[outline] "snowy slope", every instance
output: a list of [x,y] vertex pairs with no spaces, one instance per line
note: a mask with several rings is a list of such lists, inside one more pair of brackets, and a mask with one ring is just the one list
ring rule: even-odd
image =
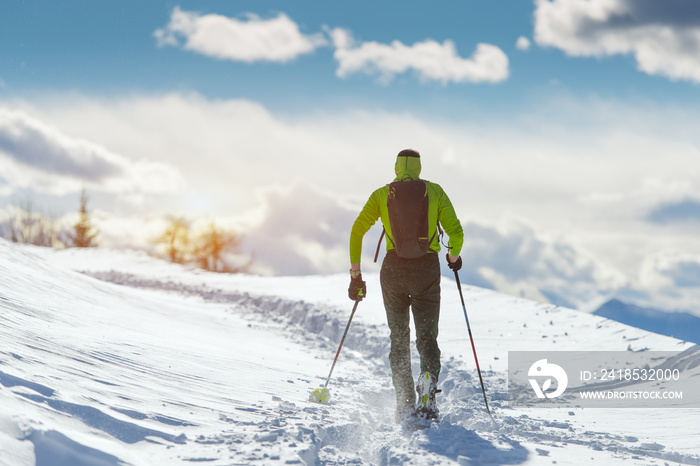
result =
[[330,385],[334,398],[329,406],[306,402],[310,390],[324,383],[352,305],[346,298],[347,276],[271,277],[211,274],[172,265],[139,254],[105,250],[53,250],[22,247],[0,242],[0,465],[233,464],[580,464],[592,459],[602,464],[700,464],[700,410],[580,409],[511,408],[506,398],[508,350],[693,350],[693,345],[591,315],[463,286],[493,417],[486,414],[455,283],[444,279],[440,343],[443,354],[441,423],[423,432],[407,432],[392,423],[393,396],[387,359],[388,340],[377,276],[367,276],[369,297],[361,303]]

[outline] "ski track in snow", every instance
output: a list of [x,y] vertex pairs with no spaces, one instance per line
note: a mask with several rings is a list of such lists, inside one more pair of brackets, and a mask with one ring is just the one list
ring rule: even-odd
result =
[[[324,383],[350,312],[322,302],[304,301],[227,286],[210,285],[203,275],[181,270],[175,275],[163,277],[137,273],[138,268],[87,270],[81,275],[0,240],[0,458],[0,465],[231,464],[577,464],[594,459],[605,464],[700,464],[699,451],[674,451],[661,444],[599,427],[594,432],[575,422],[577,410],[516,411],[508,406],[506,372],[487,368],[483,373],[493,417],[486,414],[478,377],[468,354],[444,358],[440,384],[441,422],[423,431],[411,432],[393,423],[394,394],[389,377],[387,326],[354,321],[329,387],[334,398],[329,405],[319,405],[304,400],[311,389]],[[200,331],[227,348],[201,349],[202,341],[188,342]],[[248,336],[226,343],[226,334],[236,329]],[[165,321],[183,321],[182,325],[159,329]],[[696,360],[700,360],[697,346],[686,348]],[[274,343],[272,351],[265,349],[262,339]],[[301,361],[306,367],[293,367],[292,361]],[[220,374],[238,367],[238,374]],[[96,334],[81,335],[84,328]]]

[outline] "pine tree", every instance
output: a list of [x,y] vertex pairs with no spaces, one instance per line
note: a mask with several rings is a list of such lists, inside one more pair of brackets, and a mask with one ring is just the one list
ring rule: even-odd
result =
[[87,208],[88,198],[85,190],[83,189],[81,193],[80,202],[80,220],[74,224],[73,228],[74,232],[67,234],[68,240],[66,243],[68,247],[76,247],[80,248],[95,247],[97,246],[95,239],[98,233],[99,232],[93,230],[92,222],[88,213]]

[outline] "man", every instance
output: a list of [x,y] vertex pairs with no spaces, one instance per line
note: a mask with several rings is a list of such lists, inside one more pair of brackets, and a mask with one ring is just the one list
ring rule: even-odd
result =
[[[429,400],[419,405],[419,414],[428,419],[436,418],[438,414],[435,399],[440,368],[440,352],[437,342],[440,301],[440,268],[438,256],[440,248],[439,222],[449,237],[447,260],[451,270],[459,270],[462,263],[460,253],[463,241],[463,231],[450,200],[439,185],[423,180],[427,197],[427,226],[429,230],[426,242],[427,252],[415,258],[400,257],[395,245],[397,239],[391,229],[392,220],[397,216],[389,211],[388,202],[396,189],[396,183],[384,186],[374,191],[354,223],[350,236],[351,282],[349,288],[349,297],[353,300],[361,300],[366,294],[366,283],[362,280],[360,263],[363,236],[380,217],[387,237],[386,245],[387,253],[382,265],[380,276],[384,304],[390,329],[391,347],[389,356],[397,402],[396,415],[398,423],[415,414],[416,397],[413,376],[411,371],[409,311],[411,307],[415,324],[417,348],[420,356],[421,380],[428,383],[419,383],[416,388],[420,400]],[[395,166],[396,182],[409,182],[420,179],[421,165],[419,152],[411,149],[399,151]]]

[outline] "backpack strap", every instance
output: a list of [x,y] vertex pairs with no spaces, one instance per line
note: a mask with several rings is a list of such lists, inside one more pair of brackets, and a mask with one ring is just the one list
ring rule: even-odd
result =
[[444,236],[444,232],[441,227],[439,220],[437,223],[437,227],[439,234],[439,240],[442,245],[448,250],[448,252],[453,248],[447,244],[446,245],[443,238]]
[[[374,262],[376,263],[378,258],[378,256],[380,249],[381,243],[386,231],[384,226],[378,242],[374,258]],[[387,239],[389,239],[388,235],[387,234]]]

